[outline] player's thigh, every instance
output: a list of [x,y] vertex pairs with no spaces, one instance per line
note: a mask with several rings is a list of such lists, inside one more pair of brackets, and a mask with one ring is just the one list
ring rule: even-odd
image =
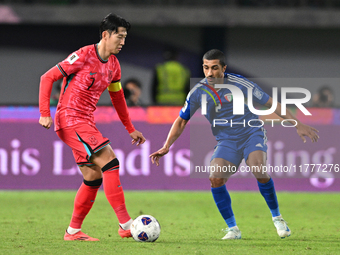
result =
[[111,146],[109,145],[107,145],[92,155],[90,160],[96,165],[102,168],[108,163],[113,160],[116,156]]
[[237,170],[237,166],[231,162],[226,160],[222,158],[214,158],[210,163],[210,173],[209,178],[220,178],[227,179],[231,177]]
[[250,169],[254,176],[258,179],[267,179],[271,177],[267,174],[269,173],[263,171],[263,166],[266,166],[266,160],[267,156],[266,152],[265,152],[261,150],[255,150],[257,151],[252,151],[248,156],[246,163],[250,168]]
[[241,154],[237,147],[237,144],[231,141],[223,145],[219,144],[216,146],[210,162],[210,174],[209,179],[212,187],[214,188],[219,187],[225,184],[230,176],[236,172],[239,165],[242,159],[242,152]]
[[270,178],[268,174],[263,172],[262,167],[266,165],[267,151],[267,147],[266,143],[267,143],[266,131],[264,128],[260,128],[252,134],[250,136],[247,140],[243,145],[244,150],[243,150],[245,162],[250,168],[250,169],[256,178],[260,181],[264,178],[264,181],[269,178]]
[[265,152],[261,150],[254,150],[256,151],[252,151],[248,156],[247,161],[246,159],[246,164],[249,166],[259,166],[264,165],[266,164],[266,160],[267,156],[266,152]]
[[80,171],[81,171],[83,176],[86,181],[92,181],[97,180],[102,178],[102,172],[100,167],[95,165],[88,166],[84,165],[83,166],[79,166]]

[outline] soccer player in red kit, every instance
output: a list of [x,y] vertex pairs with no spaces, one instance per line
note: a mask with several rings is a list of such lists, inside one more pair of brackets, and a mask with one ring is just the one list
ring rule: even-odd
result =
[[81,230],[82,223],[90,210],[95,200],[97,192],[103,181],[105,195],[116,214],[119,222],[119,228],[118,232],[121,237],[131,237],[130,228],[132,221],[126,209],[124,195],[119,176],[119,162],[110,145],[110,141],[99,132],[95,125],[93,112],[100,97],[104,90],[108,89],[113,104],[122,122],[133,140],[132,144],[140,145],[144,143],[145,139],[141,132],[137,131],[132,124],[129,115],[120,81],[121,77],[121,69],[118,61],[114,54],[118,54],[123,47],[130,25],[126,20],[114,14],[109,14],[102,21],[100,25],[100,43],[83,47],[73,53],[66,59],[42,75],[40,83],[39,106],[41,116],[39,122],[43,127],[49,129],[53,123],[50,113],[50,98],[53,82],[63,78],[63,83],[55,117],[55,130],[60,139],[72,148],[73,155],[83,175],[84,180],[77,193],[74,203],[74,208],[70,224],[65,233],[64,240],[100,241],[85,234]]

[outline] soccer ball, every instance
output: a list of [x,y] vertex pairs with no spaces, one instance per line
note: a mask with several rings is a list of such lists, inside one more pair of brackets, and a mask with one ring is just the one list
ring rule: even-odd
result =
[[139,215],[133,222],[131,226],[131,232],[132,236],[135,241],[144,242],[153,242],[157,240],[160,234],[161,230],[160,224],[158,222],[153,216],[149,215]]

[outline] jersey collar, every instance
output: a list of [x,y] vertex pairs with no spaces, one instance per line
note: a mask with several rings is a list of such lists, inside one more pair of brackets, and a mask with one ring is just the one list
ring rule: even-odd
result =
[[96,54],[99,60],[103,63],[107,63],[109,61],[107,60],[103,60],[100,56],[98,50],[98,44],[96,44],[94,45],[96,53]]

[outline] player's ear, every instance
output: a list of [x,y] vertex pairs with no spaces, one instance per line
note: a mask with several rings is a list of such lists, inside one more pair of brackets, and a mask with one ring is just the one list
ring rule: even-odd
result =
[[105,32],[107,31],[103,31],[101,35],[102,35],[102,39],[106,38],[105,37]]
[[108,34],[110,33],[106,30],[102,32],[102,36],[103,40],[104,38],[108,38],[110,34]]
[[226,65],[224,66],[223,67],[223,71],[224,73],[227,67],[227,65]]

